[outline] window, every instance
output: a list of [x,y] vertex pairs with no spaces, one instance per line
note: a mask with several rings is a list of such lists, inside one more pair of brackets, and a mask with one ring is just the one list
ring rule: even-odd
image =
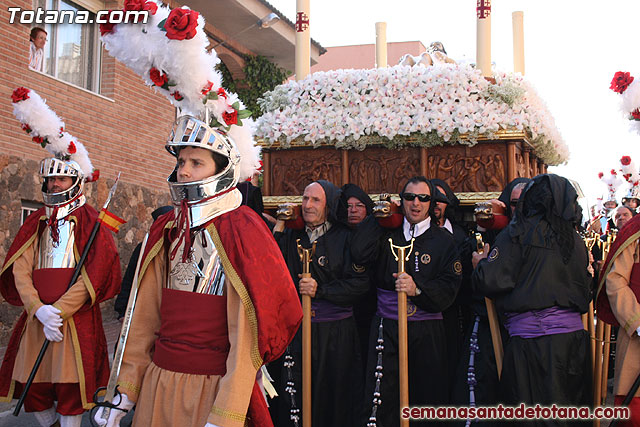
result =
[[43,204],[42,203],[24,200],[22,200],[21,207],[21,226],[25,221],[28,216],[43,206]]
[[[44,49],[44,72],[59,79],[94,92],[100,92],[100,43],[97,24],[69,24],[66,18],[63,24],[45,24],[44,28],[48,34],[48,41]],[[87,10],[67,0],[33,0],[34,11],[40,8],[47,10],[72,11],[76,17],[78,11],[85,11]],[[89,21],[95,20],[95,14],[89,13]]]

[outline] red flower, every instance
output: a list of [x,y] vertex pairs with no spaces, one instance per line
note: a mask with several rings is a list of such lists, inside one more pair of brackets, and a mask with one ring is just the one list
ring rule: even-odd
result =
[[231,111],[225,111],[222,115],[222,117],[225,122],[228,126],[232,125],[237,124],[238,118],[238,112],[234,109],[229,110]]
[[41,144],[45,141],[44,140],[42,137],[38,136],[34,136],[33,138],[32,136],[32,140],[37,143],[40,144]]
[[162,87],[165,86],[168,82],[168,78],[166,74],[160,72],[157,68],[153,67],[149,70],[150,78],[156,86]]
[[640,109],[637,109],[633,111],[632,110],[631,115],[632,119],[636,120],[640,120]]
[[125,0],[123,11],[141,11],[146,10],[150,11],[151,15],[155,15],[157,9],[157,5],[155,2],[144,0]]
[[180,101],[184,99],[182,95],[177,91],[174,92],[169,95],[172,95],[176,100]]
[[75,145],[73,141],[71,141],[68,146],[68,148],[67,150],[69,154],[75,154],[77,150]]
[[598,176],[600,179],[603,178],[604,175],[603,172],[599,172],[598,175]]
[[16,89],[12,93],[11,97],[13,103],[17,103],[23,100],[25,100],[29,98],[29,94],[30,90],[24,87],[20,87]]
[[631,160],[630,156],[623,156],[620,161],[622,165],[627,166],[630,164]]
[[189,9],[177,8],[171,11],[165,22],[164,26],[167,38],[174,40],[192,39],[197,34],[197,21],[200,13]]
[[89,182],[93,182],[99,179],[100,173],[101,172],[97,169],[94,169],[90,177],[87,178],[88,183]]
[[[109,23],[102,23],[99,25],[100,29],[101,36],[105,36],[105,35],[110,33],[113,32],[114,28],[117,24]],[[111,15],[116,11],[110,10],[105,20],[108,22],[110,21]]]
[[30,133],[32,130],[29,126],[28,124],[21,124],[21,128],[27,133]]
[[208,92],[211,91],[213,84],[213,82],[207,81],[207,85],[202,89],[202,93],[203,95],[207,95]]
[[634,77],[628,72],[623,72],[619,71],[615,73],[611,83],[610,89],[618,93],[622,94],[633,81]]
[[219,96],[224,98],[227,99],[227,94],[224,88],[220,87],[217,92]]
[[616,175],[617,177],[617,173],[615,169],[612,169],[611,172],[612,175]]

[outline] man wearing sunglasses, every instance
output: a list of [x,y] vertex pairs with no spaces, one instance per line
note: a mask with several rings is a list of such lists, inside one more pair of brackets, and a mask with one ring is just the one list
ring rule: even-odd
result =
[[[453,303],[460,285],[462,270],[454,239],[448,231],[432,224],[438,224],[434,212],[434,202],[442,199],[428,180],[423,177],[413,177],[406,183],[400,194],[404,218],[401,226],[395,229],[379,229],[374,241],[368,243],[372,249],[371,257],[374,261],[377,292],[377,311],[371,327],[376,333],[371,335],[365,384],[365,401],[374,396],[374,407],[365,408],[370,423],[387,426],[398,425],[399,408],[398,357],[397,292],[406,292],[408,296],[407,313],[408,318],[409,390],[410,405],[438,405],[448,403],[449,383],[445,332],[442,313]],[[398,246],[413,245],[404,273],[398,274],[398,266],[390,247],[389,238]]]

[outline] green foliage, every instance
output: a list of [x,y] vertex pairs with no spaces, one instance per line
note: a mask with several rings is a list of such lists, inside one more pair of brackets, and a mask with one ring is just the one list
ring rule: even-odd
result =
[[245,64],[243,71],[247,79],[235,81],[227,67],[221,61],[217,68],[223,76],[223,87],[232,92],[237,93],[239,97],[243,102],[246,108],[252,112],[252,118],[256,119],[263,114],[263,113],[257,101],[265,92],[273,90],[276,86],[284,82],[290,72],[272,63],[266,58],[262,56],[253,56],[247,55],[243,57]]

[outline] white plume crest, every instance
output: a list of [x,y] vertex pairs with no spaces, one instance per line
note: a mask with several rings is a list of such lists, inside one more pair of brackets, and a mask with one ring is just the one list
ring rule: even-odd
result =
[[41,138],[43,142],[39,142],[50,153],[57,158],[65,160],[72,160],[78,163],[85,177],[91,179],[94,169],[85,146],[65,130],[65,124],[37,93],[33,90],[19,87],[13,94],[21,90],[28,91],[23,99],[13,102],[13,112],[16,118],[22,123],[23,127],[33,139]]
[[[111,55],[140,75],[146,84],[165,96],[173,105],[179,108],[181,114],[191,115],[203,120],[207,95],[218,99],[208,99],[206,105],[219,124],[224,124],[223,115],[237,99],[237,95],[225,91],[225,96],[217,95],[222,83],[222,77],[215,67],[220,61],[213,49],[207,51],[209,41],[204,31],[205,20],[202,15],[198,16],[195,36],[181,40],[170,39],[163,27],[162,22],[170,16],[172,10],[158,3],[157,12],[150,14],[148,24],[116,24],[110,32],[103,34],[102,39],[106,48]],[[240,167],[240,179],[248,179],[259,166],[259,149],[255,144],[253,137],[253,121],[245,117],[238,117],[241,126],[233,125],[222,128],[233,138],[241,156]],[[154,68],[155,80],[150,74]],[[186,6],[181,9],[190,10]]]

